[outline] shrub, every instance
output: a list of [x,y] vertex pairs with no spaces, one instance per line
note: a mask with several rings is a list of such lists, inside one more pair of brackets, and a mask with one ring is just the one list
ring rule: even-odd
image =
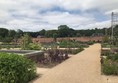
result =
[[0,83],[27,83],[31,80],[36,76],[36,68],[34,63],[30,60],[22,56],[15,54],[0,53]]
[[84,50],[83,48],[79,48],[77,49],[71,49],[67,50],[69,54],[76,54]]
[[27,49],[30,50],[41,50],[41,45],[39,44],[33,43],[31,43],[29,44]]
[[68,40],[64,40],[60,42],[59,45],[60,48],[76,48],[80,47],[80,43],[76,41]]
[[118,54],[114,54],[116,55],[113,55],[113,61],[117,61],[118,59]]
[[118,75],[118,61],[113,61],[113,59],[111,59],[112,57],[111,55],[110,59],[106,58],[105,60],[104,58],[104,61],[102,65],[102,72],[106,75]]
[[80,49],[73,50],[72,53],[72,54],[76,54],[84,50],[85,49],[80,48]]
[[107,60],[107,58],[104,62],[104,64],[102,66],[102,70],[105,75],[118,75],[118,64],[117,66],[118,63],[116,62],[111,61],[113,60]]
[[92,41],[85,42],[89,45],[93,45],[95,43],[93,41]]

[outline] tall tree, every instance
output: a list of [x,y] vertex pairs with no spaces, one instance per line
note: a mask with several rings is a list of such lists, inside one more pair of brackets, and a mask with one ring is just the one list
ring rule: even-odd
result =
[[42,36],[44,36],[46,32],[45,28],[44,30],[43,28],[40,32],[39,30],[39,34]]
[[30,43],[32,42],[30,36],[27,34],[23,34],[25,35],[21,37],[21,47],[23,50],[27,50]]
[[9,30],[4,28],[0,28],[0,36],[4,38],[7,36],[8,36],[8,34]]
[[18,29],[17,31],[17,35],[20,37],[24,35],[23,34],[24,32],[20,29]]
[[59,37],[68,37],[70,33],[69,32],[70,29],[69,28],[67,25],[61,25],[58,27]]
[[16,35],[16,31],[14,30],[9,30],[9,37],[13,37],[12,38]]

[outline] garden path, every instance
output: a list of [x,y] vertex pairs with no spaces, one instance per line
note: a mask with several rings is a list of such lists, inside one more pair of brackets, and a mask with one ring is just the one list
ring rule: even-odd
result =
[[91,46],[90,47],[85,49],[85,50],[78,54],[73,56],[67,60],[53,68],[45,72],[43,76],[38,79],[33,82],[34,83],[105,83],[101,81],[103,81],[103,78],[101,74],[100,56],[101,45],[99,44],[95,44]]

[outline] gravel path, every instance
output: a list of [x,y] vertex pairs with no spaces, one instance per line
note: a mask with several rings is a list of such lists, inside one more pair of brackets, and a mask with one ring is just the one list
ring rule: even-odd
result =
[[103,83],[102,80],[100,64],[100,51],[101,47],[100,44],[95,44],[86,49],[82,52],[74,56],[55,67],[47,71],[46,72],[43,76],[33,82],[34,83]]

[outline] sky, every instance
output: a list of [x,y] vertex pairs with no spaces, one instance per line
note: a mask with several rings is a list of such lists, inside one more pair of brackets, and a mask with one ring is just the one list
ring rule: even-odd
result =
[[15,30],[20,29],[24,31],[38,31],[44,29],[48,30],[55,29],[60,25],[67,25],[71,28],[79,30],[80,29],[86,29],[101,28],[108,27],[112,24],[110,24],[111,20],[111,12],[118,12],[118,0],[0,0],[0,27],[2,28],[13,29]]

